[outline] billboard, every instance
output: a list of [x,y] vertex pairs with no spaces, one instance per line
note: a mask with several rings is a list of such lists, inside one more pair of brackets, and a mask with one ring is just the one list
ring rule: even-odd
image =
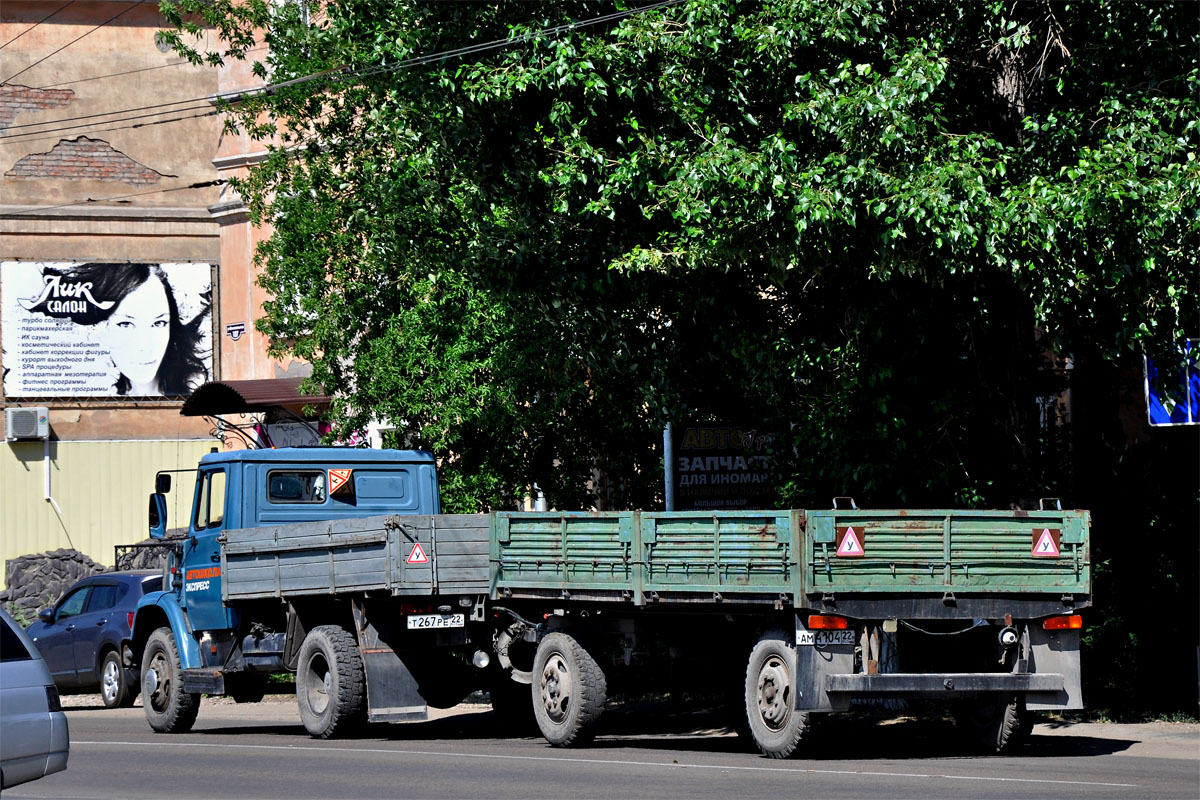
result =
[[6,398],[73,397],[182,397],[212,376],[212,265],[205,263],[58,262],[12,262],[0,263],[0,342],[2,346],[3,388]]
[[[1200,339],[1189,339],[1184,344],[1183,352],[1177,364],[1168,365],[1163,375],[1159,375],[1159,366],[1150,358],[1145,358],[1145,388],[1149,425],[1157,427],[1200,424],[1200,350]],[[1161,386],[1166,390],[1160,392],[1157,386]]]
[[674,460],[668,466],[668,479],[674,483],[674,510],[750,509],[770,506],[777,479],[770,454],[776,435],[745,426],[709,423],[672,427]]

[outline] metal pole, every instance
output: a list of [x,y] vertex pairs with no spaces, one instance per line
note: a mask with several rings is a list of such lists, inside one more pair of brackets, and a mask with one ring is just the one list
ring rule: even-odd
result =
[[673,424],[668,422],[664,431],[664,467],[665,489],[665,511],[675,511],[675,465],[673,441]]

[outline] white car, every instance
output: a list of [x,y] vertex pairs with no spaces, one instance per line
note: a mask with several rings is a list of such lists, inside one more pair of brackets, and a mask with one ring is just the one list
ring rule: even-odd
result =
[[0,608],[0,736],[0,789],[4,789],[66,769],[68,759],[69,739],[67,718],[61,709],[58,691],[42,658],[26,634],[7,612]]

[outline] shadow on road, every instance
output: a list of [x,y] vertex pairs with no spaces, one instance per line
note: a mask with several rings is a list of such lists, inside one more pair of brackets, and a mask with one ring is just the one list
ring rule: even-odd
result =
[[[979,754],[968,750],[951,717],[933,713],[893,718],[867,712],[818,717],[811,746],[802,754],[805,759],[832,761],[842,760],[975,758]],[[667,705],[637,704],[610,708],[600,720],[596,740],[587,747],[593,750],[666,750],[705,753],[756,753],[754,744],[730,732],[719,710],[680,711]],[[347,737],[360,741],[422,742],[497,739],[541,739],[535,730],[522,736],[485,706],[424,722],[387,725],[369,725]],[[1070,735],[1040,735],[1035,731],[1028,741],[1006,758],[1045,758],[1103,756],[1125,751],[1137,742],[1131,740]],[[257,735],[306,736],[302,725],[258,724],[247,722],[237,726],[202,728],[194,733],[230,736]]]

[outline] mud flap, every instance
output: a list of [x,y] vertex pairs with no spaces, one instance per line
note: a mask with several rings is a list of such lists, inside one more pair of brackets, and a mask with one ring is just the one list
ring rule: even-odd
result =
[[830,675],[852,673],[854,669],[854,644],[815,644],[814,633],[808,630],[801,617],[797,614],[795,627],[796,633],[796,657],[795,672],[797,687],[795,709],[806,711],[846,711],[850,704],[850,695],[830,695],[826,689],[826,677]]
[[1030,648],[1029,671],[1035,673],[1058,673],[1064,677],[1064,688],[1057,691],[1025,693],[1026,707],[1030,711],[1053,710],[1071,710],[1083,708],[1081,685],[1080,660],[1080,630],[1045,631],[1040,624],[1033,623],[1028,628]]
[[364,668],[368,718],[369,722],[400,722],[423,721],[428,719],[427,706],[419,691],[417,681],[398,654],[382,638],[373,623],[367,618],[363,604],[356,600],[353,604],[356,632]]

